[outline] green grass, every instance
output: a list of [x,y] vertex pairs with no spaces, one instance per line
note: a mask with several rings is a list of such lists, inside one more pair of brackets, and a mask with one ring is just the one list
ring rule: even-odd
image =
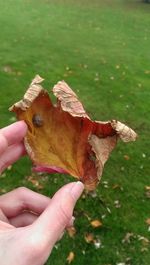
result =
[[[67,264],[66,259],[71,250],[75,253],[74,265],[109,265],[116,265],[122,262],[133,265],[149,265],[150,256],[149,247],[143,240],[139,240],[139,235],[149,238],[150,233],[144,220],[150,217],[150,207],[149,200],[145,194],[145,185],[150,186],[149,169],[150,160],[148,152],[149,136],[149,113],[150,91],[149,87],[150,71],[150,5],[135,1],[101,1],[95,0],[69,1],[57,0],[53,1],[35,0],[22,1],[18,0],[0,0],[0,25],[1,31],[0,54],[0,127],[4,126],[12,122],[12,114],[8,112],[8,107],[21,98],[36,73],[45,78],[45,87],[51,89],[56,82],[63,79],[68,82],[81,99],[89,115],[94,119],[105,120],[114,118],[126,123],[136,130],[139,135],[138,142],[125,145],[120,142],[107,163],[104,172],[101,184],[97,189],[97,196],[94,198],[89,195],[79,201],[75,210],[77,235],[72,239],[66,234],[62,240],[53,251],[47,264],[60,265]],[[13,166],[11,170],[6,172],[0,178],[0,186],[1,192],[8,191],[16,187],[24,185],[34,190],[39,190],[25,178],[31,174],[31,164],[28,158],[23,158]],[[47,195],[51,195],[62,185],[73,179],[65,175],[59,176],[59,174],[41,178],[41,182],[44,187],[40,192]],[[91,232],[102,241],[102,247],[96,249],[94,245],[86,243],[84,237],[87,232]],[[88,214],[93,219],[100,219],[103,223],[103,227],[94,230],[90,225],[84,213]],[[130,243],[121,243],[127,232],[134,233]],[[117,209],[114,205],[115,200],[119,200],[121,207]],[[129,160],[124,160],[124,155],[129,155]],[[108,189],[104,182],[108,181]],[[118,188],[112,189],[117,184]]]

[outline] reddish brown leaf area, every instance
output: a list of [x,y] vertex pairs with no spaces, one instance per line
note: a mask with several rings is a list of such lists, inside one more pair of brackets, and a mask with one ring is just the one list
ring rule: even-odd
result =
[[18,120],[24,120],[28,126],[27,136],[25,138],[25,145],[28,153],[33,162],[36,171],[68,173],[82,181],[88,190],[94,190],[102,174],[104,164],[107,160],[111,151],[112,151],[116,144],[118,136],[121,135],[121,139],[127,141],[135,140],[136,136],[134,131],[121,123],[116,121],[100,122],[95,122],[90,119],[86,113],[81,103],[78,99],[76,95],[64,81],[60,82],[53,88],[53,94],[58,98],[57,105],[53,105],[47,91],[43,89],[40,84],[43,79],[37,75],[25,94],[23,99],[10,108],[12,111],[16,112]]

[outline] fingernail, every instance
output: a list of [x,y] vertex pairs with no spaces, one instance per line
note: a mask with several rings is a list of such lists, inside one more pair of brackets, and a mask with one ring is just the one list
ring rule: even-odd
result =
[[77,201],[81,195],[84,189],[84,186],[82,182],[79,181],[75,183],[75,184],[72,188],[70,192],[75,201]]

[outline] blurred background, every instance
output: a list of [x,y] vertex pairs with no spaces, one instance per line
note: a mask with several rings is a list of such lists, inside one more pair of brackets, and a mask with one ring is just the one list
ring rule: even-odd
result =
[[[137,132],[140,138],[134,143],[125,144],[120,141],[107,163],[104,170],[102,180],[96,191],[90,194],[83,194],[75,209],[76,220],[74,228],[68,230],[62,240],[56,244],[51,256],[46,264],[61,265],[68,264],[79,265],[150,265],[150,181],[149,172],[150,166],[149,147],[150,85],[150,1],[108,0],[27,0],[10,0],[4,1],[0,0],[0,127],[5,126],[15,121],[15,116],[7,110],[13,103],[21,99],[29,84],[37,73],[45,79],[44,85],[51,93],[51,89],[58,80],[65,80],[78,95],[91,118],[103,121],[113,119],[117,119],[127,124]],[[52,196],[56,190],[66,183],[73,180],[71,176],[57,174],[53,175],[34,175],[31,170],[31,162],[27,156],[8,169],[0,177],[0,190],[1,194],[20,186],[25,186],[48,196]]]

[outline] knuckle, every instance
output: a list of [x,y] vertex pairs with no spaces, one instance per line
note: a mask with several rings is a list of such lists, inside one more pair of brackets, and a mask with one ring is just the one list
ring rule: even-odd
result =
[[29,190],[29,189],[23,186],[19,187],[15,190],[15,191],[19,200],[20,204],[20,211],[26,210],[28,208],[27,203],[25,199],[27,197]]
[[19,187],[16,189],[16,191],[17,193],[22,196],[23,195],[27,192],[28,192],[28,188],[27,188],[23,186]]
[[4,171],[4,169],[8,167],[10,165],[9,161],[6,161],[2,159],[0,161],[0,173]]

